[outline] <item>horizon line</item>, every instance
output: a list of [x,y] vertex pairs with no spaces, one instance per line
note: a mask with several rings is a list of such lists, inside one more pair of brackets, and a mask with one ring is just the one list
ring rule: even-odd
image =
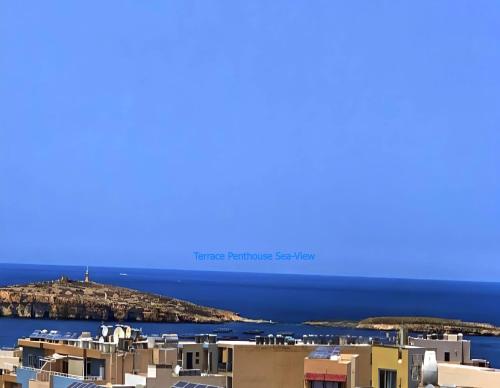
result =
[[264,275],[293,276],[308,276],[354,278],[388,280],[408,280],[446,282],[488,283],[491,284],[499,284],[499,281],[487,280],[456,279],[446,278],[437,278],[417,277],[413,278],[407,277],[401,277],[356,275],[313,273],[297,273],[293,272],[289,273],[275,272],[266,272],[246,271],[230,270],[194,269],[179,268],[157,267],[144,267],[122,266],[112,265],[104,266],[100,265],[74,264],[57,264],[53,263],[49,264],[43,264],[32,262],[19,263],[6,261],[0,261],[0,265],[16,265],[23,266],[36,265],[52,267],[80,267],[84,269],[87,267],[91,269],[96,268],[149,270],[174,271],[197,272],[226,273],[235,273],[240,274],[245,273],[249,274]]

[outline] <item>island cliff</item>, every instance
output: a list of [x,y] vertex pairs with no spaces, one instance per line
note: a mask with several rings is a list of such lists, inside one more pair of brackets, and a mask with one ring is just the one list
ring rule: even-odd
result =
[[377,317],[367,318],[360,321],[337,321],[333,320],[323,321],[309,321],[304,323],[308,325],[317,326],[348,328],[377,330],[388,331],[394,331],[404,326],[411,332],[422,333],[460,333],[468,335],[496,336],[500,336],[500,328],[488,323],[463,321],[456,319],[450,319],[431,317],[411,317],[413,316],[399,317],[395,316],[393,317]]
[[85,281],[73,281],[64,277],[59,280],[4,287],[0,288],[0,316],[7,317],[54,319],[66,319],[112,321],[176,322],[188,322],[211,323],[243,321],[250,321],[232,312],[209,307],[200,306],[189,302],[168,297],[121,287],[90,282],[87,275]]

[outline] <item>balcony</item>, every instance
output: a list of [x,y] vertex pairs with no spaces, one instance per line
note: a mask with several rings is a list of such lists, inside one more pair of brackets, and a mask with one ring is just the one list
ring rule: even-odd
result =
[[74,375],[60,372],[25,366],[20,366],[13,369],[15,374],[19,371],[23,371],[32,372],[36,376],[36,380],[42,382],[48,382],[51,376],[55,376],[62,377],[75,380],[88,381],[102,381],[102,376],[88,376]]

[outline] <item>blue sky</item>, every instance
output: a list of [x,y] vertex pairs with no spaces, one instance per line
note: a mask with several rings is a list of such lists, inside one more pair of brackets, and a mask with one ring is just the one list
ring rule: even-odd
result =
[[[497,280],[500,274],[500,54],[498,45],[500,8],[499,2],[421,1],[409,4],[381,1],[350,2],[310,1],[237,2],[221,1],[138,2],[120,1],[0,2],[0,261],[299,273]],[[311,252],[317,257],[306,262],[198,262],[192,252]]]

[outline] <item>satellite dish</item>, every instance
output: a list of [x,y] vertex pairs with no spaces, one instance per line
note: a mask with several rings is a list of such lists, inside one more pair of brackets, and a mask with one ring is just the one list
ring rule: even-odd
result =
[[111,334],[111,331],[109,326],[103,325],[101,327],[101,333],[103,337],[106,337]]
[[118,344],[119,340],[125,338],[125,333],[124,329],[120,326],[117,326],[114,330],[113,335],[113,339],[115,344]]

